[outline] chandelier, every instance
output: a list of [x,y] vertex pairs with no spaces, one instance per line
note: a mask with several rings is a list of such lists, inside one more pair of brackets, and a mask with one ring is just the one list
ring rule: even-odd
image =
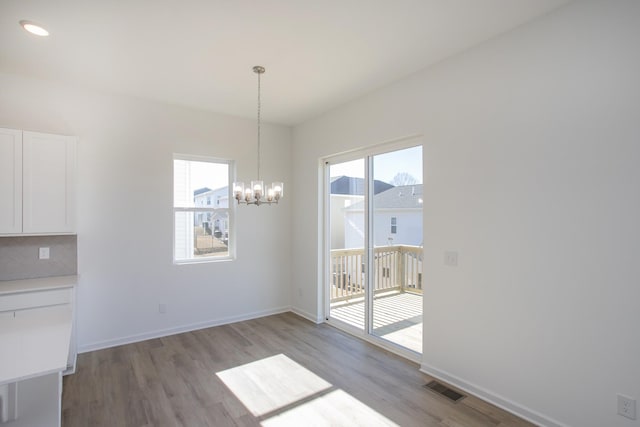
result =
[[233,183],[234,198],[236,199],[238,204],[244,204],[248,205],[253,204],[257,206],[264,204],[277,204],[283,196],[283,182],[274,182],[269,186],[265,188],[264,183],[260,177],[260,159],[261,137],[260,127],[261,125],[261,97],[260,76],[265,72],[265,68],[261,66],[254,66],[253,70],[258,76],[258,91],[257,114],[257,179],[250,182],[250,186],[246,187],[244,183],[239,181]]

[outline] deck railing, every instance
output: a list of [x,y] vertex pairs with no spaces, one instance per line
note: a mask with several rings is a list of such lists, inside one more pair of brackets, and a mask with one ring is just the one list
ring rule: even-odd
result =
[[[422,293],[422,247],[405,245],[374,247],[373,273],[374,281],[374,293],[396,290],[402,292],[410,291],[411,292]],[[365,274],[364,255],[364,248],[356,249],[341,249],[331,250],[331,269],[332,275],[331,302],[364,296],[364,278]]]

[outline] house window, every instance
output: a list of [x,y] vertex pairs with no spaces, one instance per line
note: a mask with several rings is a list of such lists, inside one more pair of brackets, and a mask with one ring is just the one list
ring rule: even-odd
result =
[[[231,234],[233,207],[229,205],[229,184],[232,180],[233,162],[229,160],[179,155],[174,155],[173,162],[174,187],[173,196],[174,226],[174,263],[184,263],[201,262],[231,259],[233,252]],[[214,207],[210,201],[217,196],[220,202]]]
[[396,234],[397,232],[397,217],[391,217],[391,234]]

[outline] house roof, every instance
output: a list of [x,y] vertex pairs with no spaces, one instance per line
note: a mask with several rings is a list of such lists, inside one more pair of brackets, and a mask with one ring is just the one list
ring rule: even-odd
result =
[[[330,179],[331,185],[331,194],[358,195],[364,195],[364,178],[350,177],[342,175],[344,176],[333,177]],[[387,183],[379,180],[374,180],[374,194],[377,194],[387,190],[393,187],[393,185]]]
[[[416,184],[414,185],[410,185],[393,187],[374,196],[373,201],[375,209],[405,209],[418,208],[422,207],[422,203],[420,201],[422,200],[423,184]],[[364,202],[358,202],[346,208],[345,210],[362,210],[364,207]]]
[[211,189],[207,187],[205,187],[198,189],[194,190],[194,196],[195,196],[208,192],[212,191]]

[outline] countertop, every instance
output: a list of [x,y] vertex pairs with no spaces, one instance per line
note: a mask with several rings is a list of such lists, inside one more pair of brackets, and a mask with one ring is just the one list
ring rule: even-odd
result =
[[71,275],[69,276],[62,276],[28,279],[18,280],[0,281],[0,295],[25,292],[29,292],[73,287],[76,286],[78,282],[78,275]]
[[2,344],[0,348],[0,385],[15,382],[34,377],[56,372],[62,372],[67,368],[67,364],[72,326],[72,316],[71,309],[63,306],[56,306],[35,310],[17,311],[14,318],[8,315],[0,315],[0,340]]

